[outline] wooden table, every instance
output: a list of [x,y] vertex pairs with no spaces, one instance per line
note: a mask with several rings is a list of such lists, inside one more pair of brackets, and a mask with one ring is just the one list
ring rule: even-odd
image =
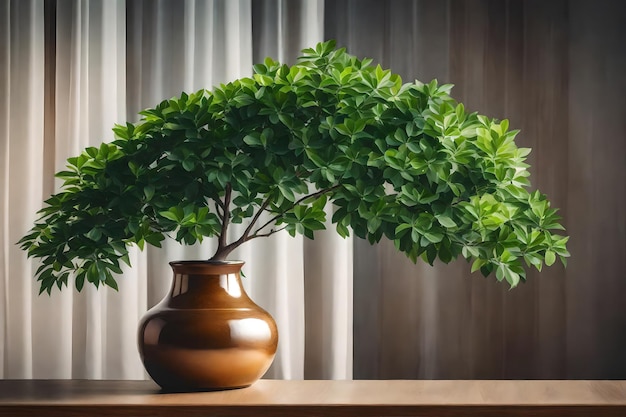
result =
[[21,380],[0,380],[0,416],[20,417],[25,416],[49,417],[80,416],[156,416],[190,417],[271,416],[281,417],[314,416],[390,416],[477,417],[538,416],[626,417],[626,381],[427,381],[423,380],[357,381],[294,381],[262,380],[248,388],[228,391],[195,393],[162,393],[151,381]]

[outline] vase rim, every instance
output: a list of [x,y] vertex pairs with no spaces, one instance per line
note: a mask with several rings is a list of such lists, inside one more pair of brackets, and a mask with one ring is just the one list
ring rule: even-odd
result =
[[170,265],[192,265],[196,264],[205,265],[242,265],[246,262],[239,260],[178,260],[169,262]]
[[174,270],[175,273],[190,274],[197,274],[202,275],[207,274],[211,275],[218,274],[222,274],[235,273],[240,271],[244,264],[244,261],[222,261],[200,260],[195,261],[193,260],[184,260],[182,261],[174,261],[169,263],[170,267]]

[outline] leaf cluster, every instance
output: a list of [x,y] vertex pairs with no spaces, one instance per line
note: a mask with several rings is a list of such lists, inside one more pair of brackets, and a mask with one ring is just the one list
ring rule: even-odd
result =
[[[466,110],[449,95],[452,86],[418,82],[404,84],[398,75],[350,55],[330,41],[305,50],[296,65],[290,67],[268,59],[254,67],[254,75],[215,88],[173,98],[142,112],[140,122],[115,126],[116,141],[85,149],[82,154],[68,160],[67,170],[56,174],[65,181],[61,191],[49,198],[32,230],[20,242],[22,248],[42,262],[37,274],[43,292],[66,285],[71,274],[79,291],[86,281],[116,287],[114,275],[120,273],[120,262],[128,263],[128,246],[160,245],[167,236],[189,245],[208,237],[217,237],[220,245],[212,259],[222,259],[242,243],[283,230],[313,238],[315,230],[324,229],[326,202],[334,205],[333,223],[342,237],[352,233],[373,243],[385,236],[412,260],[449,262],[461,255],[472,262],[472,270],[507,281],[512,288],[525,278],[524,264],[539,269],[560,259],[565,264],[567,237],[553,233],[562,229],[556,211],[539,191],[530,192],[526,157],[531,150],[517,147],[507,120],[498,121]],[[226,232],[230,223],[246,223],[245,232],[233,242],[226,242]]]

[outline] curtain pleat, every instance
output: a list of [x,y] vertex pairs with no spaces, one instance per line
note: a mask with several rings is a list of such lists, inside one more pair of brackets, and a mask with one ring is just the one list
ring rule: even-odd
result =
[[[308,379],[352,379],[352,238],[343,239],[335,231],[331,223],[332,211],[330,205],[327,209],[327,230],[316,232],[314,241],[298,237],[304,255],[302,259],[304,274],[303,287],[297,290],[303,292],[303,310],[298,313],[303,317],[303,322],[292,321],[289,325],[300,334],[305,346],[296,346],[298,353],[290,356],[299,358],[304,347],[303,370],[298,376]],[[290,64],[294,64],[302,49],[310,47],[323,40],[324,4],[323,0],[259,0],[252,3],[253,62],[261,62],[268,57]]]
[[[64,169],[66,158],[79,154],[85,146],[94,146],[111,139],[111,127],[116,123],[123,123],[126,117],[126,18],[124,1],[98,1],[80,2],[69,0],[59,0],[57,4],[55,118],[55,172]],[[55,366],[63,372],[63,377],[86,378],[143,378],[144,373],[140,365],[132,323],[138,321],[146,307],[146,271],[140,265],[119,278],[119,292],[88,287],[80,294],[67,290],[49,297],[39,297],[53,301],[56,311],[65,310],[59,322],[63,331],[58,334],[55,346],[64,345],[63,350],[71,354],[71,366],[66,366],[64,361]],[[35,333],[44,322],[33,323]],[[38,310],[40,300],[35,300],[34,310]],[[133,259],[139,261],[138,256],[133,254]]]
[[2,274],[0,294],[3,298],[0,338],[3,342],[4,355],[3,360],[4,373],[23,378],[29,378],[35,375],[34,356],[36,350],[33,345],[37,338],[31,330],[31,323],[40,317],[31,308],[32,302],[37,299],[37,289],[32,277],[35,271],[34,265],[25,258],[15,243],[35,219],[35,212],[41,207],[43,151],[42,143],[44,115],[42,96],[44,89],[44,44],[43,3],[35,0],[3,2],[0,7],[2,15],[2,60],[0,64],[0,82],[3,87],[2,99],[4,103],[0,111],[0,131],[3,137],[0,147],[0,183],[2,187],[0,205],[0,253],[2,257]]
[[[53,0],[47,3],[55,6],[53,39],[44,37],[44,1],[7,1],[0,6],[2,29],[0,85],[7,88],[0,114],[0,130],[6,138],[0,145],[2,166],[1,234],[0,329],[1,378],[46,378],[141,379],[146,377],[136,347],[136,324],[145,311],[159,301],[169,289],[172,274],[167,262],[184,259],[209,259],[217,245],[211,239],[190,248],[168,240],[163,247],[131,252],[132,268],[126,268],[118,279],[119,291],[87,285],[80,294],[71,289],[37,297],[33,278],[35,266],[14,243],[30,228],[48,190],[62,185],[50,173],[65,169],[66,158],[77,155],[85,147],[112,140],[113,124],[139,120],[138,111],[185,92],[194,92],[252,74],[252,64],[261,55],[294,63],[299,50],[323,40],[323,1],[309,1],[266,3],[260,16],[258,5],[250,0],[153,0]],[[331,230],[310,243],[283,233],[250,242],[231,256],[246,261],[244,284],[251,297],[276,318],[280,333],[278,354],[266,377],[300,379],[317,373],[336,378],[351,378],[351,241],[341,239]],[[52,105],[44,109],[44,56],[53,56],[52,69]],[[44,110],[51,120],[53,131],[47,138],[43,133]],[[246,225],[231,225],[228,238],[235,239],[242,233]],[[305,278],[308,286],[318,281],[321,290],[305,295]],[[259,37],[257,30],[278,27],[281,31]],[[43,52],[46,41],[52,49]],[[50,166],[45,173],[39,167]]]

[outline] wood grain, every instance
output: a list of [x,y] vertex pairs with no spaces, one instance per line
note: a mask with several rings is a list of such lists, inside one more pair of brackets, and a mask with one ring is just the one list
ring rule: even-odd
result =
[[24,417],[29,416],[48,417],[133,415],[138,416],[242,416],[247,415],[280,416],[437,416],[441,417],[466,416],[497,417],[518,416],[581,416],[614,417],[626,415],[626,381],[458,381],[451,380],[429,381],[404,380],[382,381],[292,381],[262,380],[247,389],[211,392],[187,393],[162,393],[151,381],[5,380],[0,382],[0,416]]

